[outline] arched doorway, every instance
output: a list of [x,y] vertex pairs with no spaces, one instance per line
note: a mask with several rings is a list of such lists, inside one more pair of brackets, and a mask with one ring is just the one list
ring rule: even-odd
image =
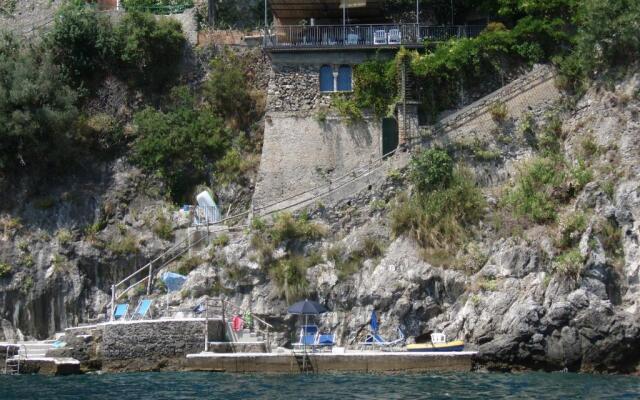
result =
[[382,154],[385,155],[389,154],[397,148],[399,143],[399,139],[398,124],[396,118],[384,118],[382,121]]

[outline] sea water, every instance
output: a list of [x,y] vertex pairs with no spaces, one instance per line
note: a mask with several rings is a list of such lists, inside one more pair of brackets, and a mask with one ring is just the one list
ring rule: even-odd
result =
[[411,374],[331,374],[279,375],[206,373],[128,373],[58,377],[32,376],[0,376],[0,400],[23,399],[148,399],[152,400],[175,399],[359,399],[503,399],[640,399],[640,378],[632,376],[592,375],[565,373],[531,373],[509,374],[487,373]]

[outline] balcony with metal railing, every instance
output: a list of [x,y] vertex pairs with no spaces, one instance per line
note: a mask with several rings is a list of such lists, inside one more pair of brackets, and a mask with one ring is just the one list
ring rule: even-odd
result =
[[326,25],[306,26],[302,25],[276,26],[265,31],[264,40],[264,48],[272,50],[299,50],[345,48],[394,48],[402,46],[413,48],[423,47],[427,42],[440,42],[455,38],[466,38],[478,36],[486,26],[474,25],[435,26],[412,24],[378,24],[376,25]]

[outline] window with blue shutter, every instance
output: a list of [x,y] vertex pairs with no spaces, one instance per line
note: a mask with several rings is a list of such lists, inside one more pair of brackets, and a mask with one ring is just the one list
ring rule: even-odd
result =
[[328,65],[323,65],[320,69],[320,92],[334,92],[334,85],[333,68]]
[[352,91],[352,67],[344,65],[339,67],[338,74],[337,91]]

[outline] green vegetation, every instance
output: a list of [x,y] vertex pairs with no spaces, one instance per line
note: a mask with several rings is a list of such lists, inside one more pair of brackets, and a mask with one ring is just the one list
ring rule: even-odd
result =
[[500,124],[505,122],[508,116],[508,111],[507,107],[505,103],[501,101],[496,101],[491,104],[488,108],[490,114],[492,118],[496,123]]
[[176,78],[185,38],[177,21],[157,21],[151,16],[128,12],[117,25],[113,25],[108,17],[90,8],[84,2],[73,0],[63,5],[56,16],[54,25],[41,42],[33,43],[21,42],[9,35],[3,34],[0,39],[0,93],[12,94],[0,97],[0,175],[15,174],[28,169],[30,173],[41,171],[54,171],[74,167],[74,162],[93,149],[109,148],[123,140],[122,129],[119,122],[109,115],[85,115],[83,107],[93,88],[108,74],[122,78],[136,87],[148,90],[162,90]]
[[127,256],[135,254],[139,252],[139,244],[137,239],[132,233],[125,232],[118,237],[111,241],[106,247],[115,254],[119,256]]
[[73,236],[72,232],[67,229],[63,228],[61,229],[60,229],[56,232],[55,236],[59,244],[63,246],[67,245],[73,238]]
[[612,261],[614,266],[619,266],[624,264],[624,250],[622,242],[622,234],[621,227],[612,219],[600,219],[594,227],[594,234],[601,242],[607,256]]
[[258,120],[264,111],[263,101],[252,89],[249,84],[246,76],[250,61],[246,58],[242,58],[232,51],[227,50],[212,60],[210,65],[211,69],[208,79],[204,82],[203,89],[204,100],[210,111],[222,118],[226,121],[230,128],[245,130]]
[[22,267],[27,268],[31,268],[35,265],[35,261],[33,255],[29,254],[24,254],[20,256],[19,263]]
[[0,98],[0,172],[9,173],[16,172],[26,168],[31,172],[37,167],[54,168],[69,163],[69,146],[73,141],[72,133],[68,128],[73,125],[78,113],[76,105],[77,94],[67,83],[60,67],[54,63],[50,53],[40,51],[37,47],[21,44],[15,39],[9,36],[0,36],[0,82],[0,93],[5,93]]
[[554,273],[576,280],[579,278],[583,268],[585,260],[578,249],[574,248],[561,254],[555,258],[552,264],[552,268]]
[[28,295],[31,291],[34,286],[34,281],[32,277],[33,276],[27,276],[23,278],[20,289],[23,294]]
[[497,290],[498,281],[494,278],[483,278],[478,282],[478,286],[480,290],[492,292]]
[[158,238],[165,240],[172,240],[174,236],[173,231],[173,224],[169,217],[167,217],[162,211],[157,217],[152,229]]
[[124,9],[130,12],[133,11],[144,11],[156,14],[166,14],[183,12],[185,9],[193,7],[193,0],[122,0],[122,5]]
[[384,245],[382,239],[368,235],[359,242],[357,247],[350,252],[347,252],[343,245],[339,244],[334,245],[328,249],[326,254],[327,260],[332,261],[337,271],[338,279],[342,280],[360,270],[363,262],[369,259],[375,259],[383,255]]
[[228,245],[230,241],[230,239],[228,235],[224,233],[222,233],[217,235],[213,242],[212,242],[214,246],[220,247],[224,247]]
[[84,6],[83,1],[73,0],[63,5],[57,13],[54,26],[47,39],[51,48],[56,63],[62,66],[67,74],[73,78],[77,83],[90,81],[101,76],[112,66],[119,45],[109,18],[105,15],[96,12],[92,9]]
[[395,61],[371,60],[358,65],[354,69],[354,91],[353,95],[354,101],[358,108],[363,109],[371,109],[377,116],[385,116],[390,113],[390,106],[393,105],[397,91],[397,65]]
[[0,262],[0,278],[3,278],[8,276],[11,275],[13,271],[12,266],[6,263]]
[[440,150],[428,150],[412,159],[410,174],[412,181],[418,190],[410,199],[406,194],[399,196],[391,213],[391,228],[395,236],[407,234],[414,238],[425,248],[427,256],[438,256],[433,258],[443,259],[453,254],[469,240],[472,231],[471,227],[479,221],[484,213],[485,201],[481,193],[475,186],[473,178],[469,171],[461,167],[454,168],[451,158]]
[[189,257],[180,262],[179,266],[177,268],[176,272],[182,275],[187,275],[196,268],[203,263],[203,258],[196,256],[192,256],[194,257]]
[[587,226],[587,216],[581,212],[577,212],[565,216],[559,225],[559,237],[555,244],[561,249],[567,249],[576,245],[577,245],[581,237]]
[[354,123],[363,120],[363,114],[361,109],[357,102],[350,96],[342,94],[334,94],[332,97],[332,107],[334,107],[338,113],[350,123]]
[[56,63],[62,66],[77,84],[82,83],[90,86],[109,72],[128,80],[134,85],[148,89],[162,89],[175,80],[185,40],[178,21],[166,19],[156,20],[152,15],[135,12],[126,13],[121,21],[114,26],[108,16],[95,11],[80,0],[72,0],[65,4],[56,15],[55,25],[46,41]]
[[410,163],[410,172],[409,177],[419,191],[426,193],[449,186],[453,178],[454,163],[450,156],[445,151],[438,149],[429,149],[413,157]]
[[[283,213],[276,216],[271,227],[267,227],[263,220],[255,219],[252,223],[253,231],[250,244],[252,248],[257,254],[257,261],[270,274],[285,297],[289,301],[294,300],[305,294],[308,286],[306,275],[306,269],[322,262],[322,258],[317,251],[304,251],[305,244],[316,241],[327,234],[326,228],[309,220],[306,214],[295,217],[289,213]],[[277,260],[273,258],[276,248],[282,248],[285,252],[285,256]]]
[[543,158],[539,158],[526,165],[520,172],[512,189],[508,191],[505,200],[506,204],[513,209],[514,213],[520,217],[526,217],[537,223],[544,223],[556,220],[558,201],[556,192],[564,182],[565,176],[562,165],[550,159]]
[[222,120],[216,116],[199,110],[193,94],[185,86],[173,90],[172,101],[165,111],[148,108],[136,114],[134,119],[137,129],[137,137],[134,143],[134,158],[138,164],[150,171],[156,171],[168,182],[174,199],[179,200],[186,199],[194,187],[208,178],[212,164],[221,159],[230,145],[231,133],[225,128]]
[[[559,65],[561,72],[558,82],[563,88],[579,92],[587,81],[625,68],[640,58],[640,28],[636,22],[640,19],[640,5],[634,0],[587,0],[579,2],[574,0],[537,1],[521,0],[488,0],[480,3],[463,0],[456,0],[456,15],[462,16],[467,11],[479,7],[504,22],[492,22],[478,37],[455,39],[442,43],[430,43],[428,38],[426,54],[400,52],[395,62],[372,62],[354,73],[356,85],[355,104],[361,108],[374,108],[378,114],[384,113],[396,92],[393,85],[397,78],[399,61],[410,60],[411,72],[415,75],[423,116],[433,119],[440,111],[457,107],[461,92],[479,88],[495,88],[503,84],[505,76],[521,67],[554,60]],[[449,2],[433,1],[430,8],[442,24],[450,24]],[[410,13],[411,5],[409,0],[388,0],[386,4],[390,15],[402,14],[402,10]],[[499,123],[507,116],[503,111],[495,114]]]

